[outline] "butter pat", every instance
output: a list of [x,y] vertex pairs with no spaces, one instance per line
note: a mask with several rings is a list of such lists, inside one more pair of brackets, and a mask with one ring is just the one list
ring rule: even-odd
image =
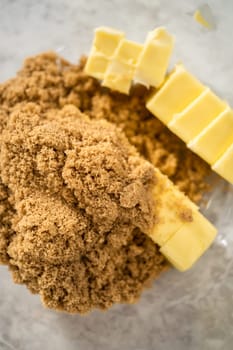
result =
[[100,27],[95,30],[95,35],[93,45],[95,49],[98,53],[102,53],[104,56],[109,58],[113,56],[117,47],[118,47],[119,43],[124,37],[124,33],[121,31],[116,30],[108,27]]
[[101,80],[103,79],[109,63],[114,53],[120,42],[124,37],[124,33],[120,31],[105,27],[100,27],[95,30],[95,35],[91,51],[84,69],[85,73],[96,78]]
[[105,73],[102,85],[126,94],[128,94],[131,86],[132,81],[134,77],[135,67],[139,56],[142,50],[142,46],[129,40],[123,39],[119,44],[113,57],[112,61],[109,65]]
[[209,247],[215,238],[217,233],[216,229],[203,215],[196,211],[193,216],[193,222],[184,224],[162,247],[160,251],[179,271],[184,271],[190,268],[200,257]]
[[147,101],[146,106],[149,111],[164,123],[167,125],[172,119],[174,115],[181,112],[195,99],[204,91],[205,87],[194,77],[188,72],[186,70],[183,65],[179,64],[175,68],[174,70],[167,79],[161,88],[152,95]]
[[116,61],[112,61],[114,62],[110,63],[105,75],[104,74],[104,79],[102,85],[104,86],[123,93],[128,94],[130,89],[132,80],[134,75],[134,71],[133,67],[129,66],[128,64]]
[[227,104],[219,98],[207,87],[200,95],[181,112],[175,115],[173,119],[169,122],[168,127],[178,136],[185,142],[189,142],[194,138],[213,120],[227,107]]
[[193,140],[187,146],[196,153],[212,166],[223,154],[227,149],[233,142],[233,111],[228,107],[215,119]]
[[109,63],[109,59],[102,55],[94,51],[90,53],[90,55],[85,66],[85,73],[92,76],[93,77],[101,80],[103,79]]
[[137,43],[129,40],[125,39],[121,40],[115,52],[114,59],[118,61],[129,65],[136,66],[139,57],[143,49],[143,45]]
[[212,167],[213,170],[228,181],[232,184],[233,184],[233,143],[218,160]]
[[158,217],[158,221],[149,235],[154,242],[161,246],[163,246],[177,230],[183,226],[185,222],[185,217],[192,217],[192,212],[197,210],[197,206],[187,197],[169,180],[167,176],[163,175],[160,171],[156,170],[156,176],[157,182],[153,192],[156,203],[156,213]]
[[164,80],[165,76],[168,66],[170,58],[174,45],[174,38],[167,32],[165,28],[158,28],[148,34],[146,41],[138,62],[135,74],[135,80],[147,86],[149,85],[155,87],[160,86]]

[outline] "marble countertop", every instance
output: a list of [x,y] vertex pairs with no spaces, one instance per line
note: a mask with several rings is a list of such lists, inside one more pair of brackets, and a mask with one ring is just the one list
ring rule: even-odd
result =
[[[171,350],[231,350],[233,345],[233,222],[232,218],[233,198],[233,191],[223,192],[224,182],[210,196],[209,205],[205,212],[219,228],[219,234],[214,245],[196,265],[192,270],[182,274],[172,269],[155,282],[152,289],[145,291],[138,304],[131,306],[119,304],[106,313],[96,311],[85,317],[63,314],[44,309],[41,305],[38,296],[33,296],[22,286],[14,285],[6,267],[0,267],[0,350],[64,350],[101,350]],[[192,18],[192,14],[203,1],[185,0],[101,0],[97,1],[71,0],[43,0],[36,2],[29,0],[1,0],[0,23],[0,82],[12,77],[19,68],[25,56],[31,55],[47,50],[57,50],[74,63],[82,53],[87,53],[91,43],[94,28],[100,25],[107,25],[124,30],[129,38],[143,42],[146,32],[160,25],[166,26],[176,37],[176,47],[172,62],[181,61],[198,77],[233,106],[232,82],[233,78],[233,47],[232,43],[233,23],[233,0],[208,0],[216,18],[217,30],[209,31],[199,26]]]

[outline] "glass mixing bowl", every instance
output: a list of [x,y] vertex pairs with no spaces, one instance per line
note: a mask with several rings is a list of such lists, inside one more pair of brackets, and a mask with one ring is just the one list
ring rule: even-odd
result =
[[[117,305],[107,312],[95,311],[86,316],[61,314],[43,308],[38,297],[30,294],[24,286],[14,285],[6,267],[0,267],[0,350],[16,350],[61,350],[65,349],[112,350],[120,349],[127,350],[198,350],[231,350],[233,341],[233,188],[221,179],[208,195],[202,209],[204,213],[219,228],[219,233],[213,245],[192,269],[184,273],[171,269],[154,282],[153,287],[145,291],[136,305]],[[142,42],[148,30],[161,25],[166,26],[176,37],[176,45],[172,63],[182,61],[189,70],[233,106],[232,82],[233,78],[233,48],[232,44],[233,22],[233,2],[225,0],[221,1],[213,0],[208,2],[213,12],[216,22],[216,29],[212,31],[203,28],[193,20],[193,13],[202,2],[179,0],[171,1],[127,0],[98,1],[68,0],[44,0],[37,2],[26,0],[12,1],[2,0],[0,15],[0,80],[2,81],[13,76],[26,56],[52,49],[57,51],[75,63],[82,53],[88,53],[91,43],[94,28],[101,25],[111,26],[125,31],[130,39]]]

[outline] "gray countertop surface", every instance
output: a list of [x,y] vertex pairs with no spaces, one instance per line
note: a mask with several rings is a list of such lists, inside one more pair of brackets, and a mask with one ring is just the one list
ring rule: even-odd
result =
[[[42,307],[38,296],[32,296],[24,286],[14,285],[6,267],[0,266],[0,350],[16,349],[21,350],[83,350],[117,350],[171,350],[233,350],[233,219],[233,193],[231,185],[228,193],[223,191],[224,181],[210,195],[205,213],[219,227],[219,234],[213,246],[190,271],[182,274],[174,270],[169,271],[153,284],[153,288],[144,292],[138,304],[132,306],[119,304],[106,313],[96,311],[84,317],[53,312]],[[213,0],[208,2],[216,19],[217,29],[212,31],[205,30],[193,20],[192,16],[196,8],[204,2],[198,1],[172,0],[111,0],[88,1],[80,0],[43,0],[39,1],[27,0],[0,0],[0,81],[13,77],[26,56],[49,50],[56,50],[75,63],[82,53],[88,53],[92,40],[94,27],[106,25],[124,30],[130,39],[143,42],[147,31],[161,25],[166,26],[176,37],[176,46],[172,62],[181,61],[199,78],[233,106],[232,82],[233,78],[233,0]]]

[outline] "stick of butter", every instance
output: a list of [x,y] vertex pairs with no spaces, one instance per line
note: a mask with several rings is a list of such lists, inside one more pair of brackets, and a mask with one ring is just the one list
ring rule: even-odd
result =
[[146,106],[149,111],[164,123],[167,124],[173,119],[174,115],[181,112],[196,98],[204,91],[205,87],[195,78],[188,72],[186,70],[182,64],[177,64],[173,72],[169,75],[165,82],[160,89],[155,91],[152,95],[147,101]]
[[171,55],[173,50],[174,44],[174,37],[167,32],[165,28],[160,27],[148,33],[148,35],[138,62],[135,74],[135,80],[143,85],[157,87],[163,83],[168,66]]
[[161,247],[160,251],[179,271],[184,271],[190,268],[209,247],[215,238],[217,233],[216,228],[202,215],[196,210],[193,214],[193,221],[189,223],[186,223]]
[[164,175],[157,169],[155,169],[156,179],[157,181],[153,192],[155,200],[155,207],[157,218],[158,219],[152,230],[146,234],[157,244],[160,246],[161,253],[179,270],[184,271],[190,268],[208,248],[215,238],[217,232],[214,226],[198,211],[198,207],[187,197]]
[[105,73],[102,85],[121,92],[127,94],[128,94],[131,86],[132,81],[134,77],[135,69],[139,56],[143,48],[142,45],[136,43],[125,39],[120,41],[120,42],[116,50],[112,60],[109,64],[107,69]]
[[233,143],[218,160],[212,167],[213,170],[232,184],[233,184]]
[[87,74],[92,76],[98,79],[103,79],[109,63],[115,51],[118,46],[120,41],[124,38],[124,33],[107,27],[100,27],[95,30],[95,34],[91,51],[84,69]]
[[[211,168],[227,180],[232,182],[232,176],[229,169],[233,169],[230,163],[232,159],[231,152],[227,153],[223,155],[233,142],[233,112],[227,104],[217,96],[208,88],[203,85],[186,70],[183,65],[179,64],[175,68],[166,79],[164,84],[149,97],[146,104],[148,110],[165,124],[172,131],[184,141],[192,151],[196,153],[212,166]],[[217,161],[221,156],[221,161]]]

